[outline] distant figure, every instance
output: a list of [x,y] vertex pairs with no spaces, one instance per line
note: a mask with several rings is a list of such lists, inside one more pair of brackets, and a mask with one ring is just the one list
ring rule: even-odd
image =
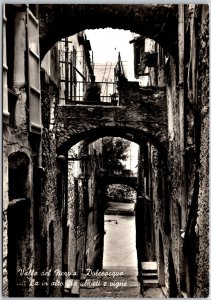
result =
[[100,84],[95,82],[92,82],[87,85],[87,87],[86,92],[85,92],[83,100],[85,101],[94,102],[100,102],[101,87]]

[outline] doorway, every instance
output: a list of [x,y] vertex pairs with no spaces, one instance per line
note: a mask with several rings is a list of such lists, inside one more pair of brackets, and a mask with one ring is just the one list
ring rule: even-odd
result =
[[171,252],[169,250],[169,271],[168,269],[169,277],[169,297],[172,298],[177,298],[178,294],[178,292],[176,278],[175,270],[172,256]]

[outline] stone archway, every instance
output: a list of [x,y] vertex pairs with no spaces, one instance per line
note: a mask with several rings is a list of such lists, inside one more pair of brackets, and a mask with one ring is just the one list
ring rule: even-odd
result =
[[136,192],[138,185],[137,178],[133,177],[128,177],[123,175],[121,176],[104,176],[104,182],[106,185],[119,184],[125,185],[135,190]]
[[[125,123],[123,119],[115,121],[116,120],[105,120],[106,111],[101,120],[97,120],[86,115],[82,116],[78,115],[73,116],[68,114],[68,110],[62,109],[63,113],[60,118],[57,128],[57,153],[60,154],[64,153],[79,141],[88,139],[94,141],[102,137],[109,136],[117,137],[121,137],[133,142],[139,144],[143,142],[146,143],[147,141],[151,143],[165,155],[166,150],[167,132],[167,124],[159,125],[155,125],[154,131],[152,121],[149,128],[146,127],[147,124],[144,121],[143,123],[138,121],[134,123],[135,117],[131,117],[128,121],[128,127]],[[112,114],[114,118],[116,114],[113,112]],[[91,110],[87,108],[88,114]]]
[[[105,198],[108,202],[113,201],[119,203],[117,202],[127,203],[131,203],[135,204],[137,199],[137,191],[135,187],[128,182],[126,182],[122,183],[121,181],[113,182],[112,181],[110,182],[104,183],[106,187],[106,188],[108,191],[111,187],[111,194],[109,197],[108,193]],[[120,193],[119,195],[118,192],[120,189],[124,191]]]
[[41,60],[47,52],[56,42],[62,38],[69,36],[86,29],[93,29],[111,27],[115,29],[124,29],[141,34],[155,40],[170,53],[175,54],[176,49],[177,25],[177,5],[121,5],[117,4],[109,5],[108,4],[98,5],[91,4],[85,5],[71,5],[65,4],[61,5],[45,4],[40,4],[39,8],[40,32]]
[[[154,136],[149,133],[144,133],[137,128],[114,126],[99,126],[100,122],[94,118],[91,126],[95,126],[97,127],[90,130],[85,131],[85,126],[80,127],[79,122],[71,121],[71,125],[75,124],[79,126],[72,127],[64,125],[62,131],[58,137],[58,142],[62,144],[58,144],[58,157],[62,154],[67,155],[69,149],[74,145],[83,140],[85,142],[80,149],[81,153],[85,154],[87,146],[91,143],[105,136],[114,136],[123,138],[141,145],[149,141],[155,145],[158,149],[165,156],[165,146],[157,140]],[[136,208],[136,223],[137,233],[136,237],[137,245],[136,244],[139,260],[142,261],[154,261],[154,235],[153,220],[151,215],[152,207],[152,203],[148,201],[145,197],[137,196],[138,201]],[[103,232],[103,221],[104,210],[101,211],[102,205],[102,201],[97,201],[97,205],[93,208],[98,211],[99,231],[96,235],[95,240],[96,249],[100,249],[96,256],[93,255],[94,251],[89,249],[85,256],[88,264],[88,266],[95,266],[96,261],[101,263],[102,254],[103,240],[99,232]],[[94,195],[95,199],[102,199],[103,195],[102,189],[106,184],[106,180],[98,174],[96,177],[95,191]],[[129,185],[138,190],[138,186],[130,182]],[[128,182],[128,178],[125,178],[124,183]],[[68,120],[68,115],[62,120]],[[79,155],[78,160],[84,157]],[[107,181],[107,182],[111,184],[113,180]],[[82,127],[83,132],[79,132]],[[90,257],[95,257],[91,261]],[[145,229],[147,223],[147,232]],[[119,178],[117,183],[120,183]],[[102,266],[99,263],[99,268]],[[64,131],[66,134],[62,135]],[[98,210],[100,206],[100,213]]]

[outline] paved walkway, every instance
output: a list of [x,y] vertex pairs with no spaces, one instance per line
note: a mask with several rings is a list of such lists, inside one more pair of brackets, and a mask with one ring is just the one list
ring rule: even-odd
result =
[[144,297],[140,293],[140,285],[137,279],[137,270],[131,267],[126,268],[120,267],[111,267],[103,270],[105,272],[123,272],[124,275],[118,275],[114,277],[106,275],[104,276],[93,276],[87,277],[86,284],[80,288],[80,297],[84,298],[89,297],[93,297],[93,298],[97,297],[101,298],[103,297],[124,298],[165,298],[164,294],[160,288],[148,288],[144,293]]
[[[115,215],[105,215],[105,229],[106,233],[104,237],[104,257],[103,264],[104,268],[103,270],[104,274],[89,276],[88,275],[85,284],[81,284],[80,291],[80,297],[101,297],[128,298],[143,298],[143,297],[140,293],[140,284],[137,280],[137,258],[135,242],[135,216],[122,216],[113,214]],[[149,298],[165,298],[160,288],[148,288],[145,292],[144,297]],[[119,203],[113,207],[120,209],[126,208],[129,209],[133,208],[131,204],[127,205]],[[112,277],[104,272],[110,272],[117,276]]]
[[163,293],[161,289],[162,288],[148,288],[144,293],[144,298],[166,298]]
[[105,269],[107,266],[120,267],[120,266],[127,267],[132,267],[137,268],[137,256],[135,240],[135,216],[123,216],[109,215],[105,215],[105,230],[106,234],[104,236],[104,250],[103,265]]
[[[128,268],[124,267],[109,267],[103,270],[105,272],[110,272],[117,275],[115,277],[109,276],[109,273],[104,276],[92,276],[92,285],[83,287],[81,287],[80,292],[80,297],[107,297],[130,298],[141,298],[140,291],[140,285],[137,279],[137,272],[135,268],[129,267]],[[87,280],[90,281],[90,279]]]

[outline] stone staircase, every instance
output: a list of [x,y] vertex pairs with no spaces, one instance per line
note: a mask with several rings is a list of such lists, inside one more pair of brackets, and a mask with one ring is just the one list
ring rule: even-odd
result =
[[72,278],[70,279],[66,279],[65,281],[64,292],[64,296],[67,297],[79,297],[80,293],[80,281],[81,280]]
[[151,262],[142,262],[142,273],[143,287],[146,288],[154,288],[159,287],[158,277],[157,268],[157,262],[153,261],[149,261]]

